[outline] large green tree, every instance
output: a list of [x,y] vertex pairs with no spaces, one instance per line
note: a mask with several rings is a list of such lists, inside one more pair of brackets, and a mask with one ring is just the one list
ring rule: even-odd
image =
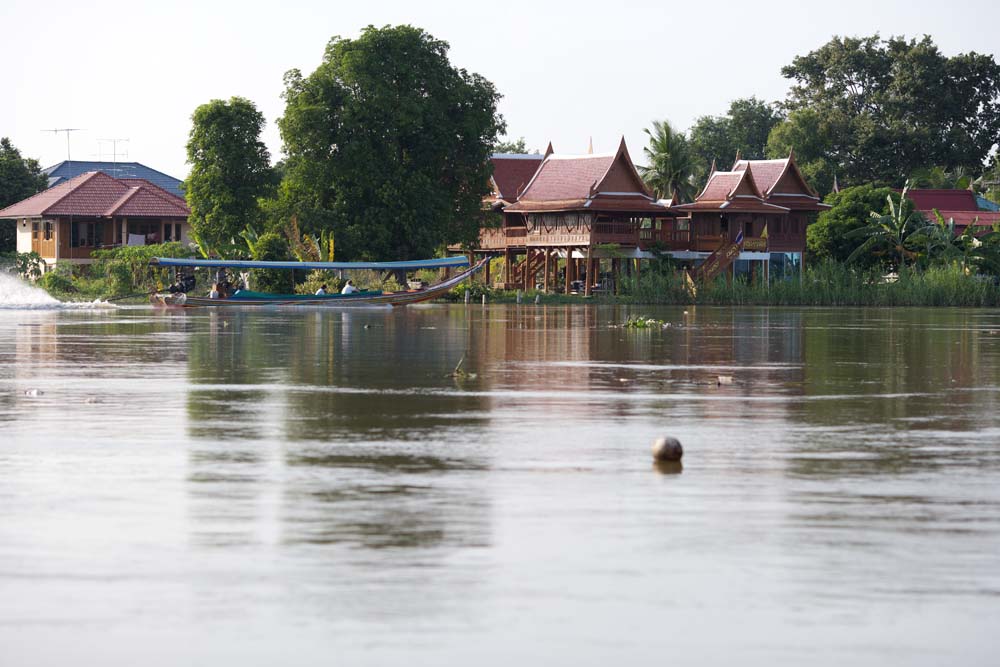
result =
[[273,192],[274,173],[270,165],[269,151],[259,137],[266,121],[252,102],[242,97],[234,97],[227,101],[215,99],[198,107],[192,116],[192,127],[187,145],[188,162],[193,166],[185,185],[186,198],[191,211],[190,221],[202,250],[224,254],[238,253],[245,254],[248,250],[239,234],[248,226],[257,224],[262,218],[260,200]]
[[773,127],[783,119],[782,113],[772,105],[754,97],[733,100],[725,116],[703,116],[697,119],[690,131],[691,146],[701,165],[700,177],[707,175],[707,171],[714,160],[719,170],[729,170],[738,153],[744,159],[764,159],[769,135]]
[[[47,176],[41,172],[41,167],[37,160],[23,157],[20,152],[9,139],[5,137],[0,140],[0,210],[47,188]],[[0,220],[0,252],[10,252],[16,249],[16,226],[12,221]]]
[[651,129],[643,129],[649,137],[649,145],[643,148],[648,165],[639,167],[642,178],[658,198],[673,198],[676,203],[692,201],[696,188],[693,180],[697,165],[684,132],[675,131],[667,121],[653,121]]
[[490,81],[450,65],[447,44],[414,26],[367,27],[358,39],[332,38],[327,47],[321,65],[307,77],[295,69],[285,75],[286,110],[279,124],[288,160],[277,215],[296,215],[302,230],[313,233],[325,228],[335,233],[338,257],[346,259],[405,259],[430,256],[446,242],[473,242],[478,234],[482,198],[489,192],[490,154],[505,126],[495,107],[500,97]]
[[779,134],[815,132],[814,141],[820,144],[809,158],[826,157],[842,183],[855,184],[872,181],[899,187],[917,169],[938,166],[951,170],[962,167],[976,174],[1000,135],[1000,68],[992,56],[972,52],[949,57],[942,54],[929,36],[919,40],[894,37],[884,40],[877,35],[861,38],[836,37],[816,51],[797,57],[781,73],[794,82],[784,106],[791,113],[785,124],[795,126],[794,131],[782,128]]
[[809,261],[813,262],[828,259],[845,262],[863,241],[848,235],[855,230],[864,228],[869,224],[872,210],[882,215],[888,213],[888,197],[894,193],[890,188],[876,187],[870,184],[850,187],[827,196],[825,202],[832,207],[820,213],[816,222],[807,227],[807,249]]

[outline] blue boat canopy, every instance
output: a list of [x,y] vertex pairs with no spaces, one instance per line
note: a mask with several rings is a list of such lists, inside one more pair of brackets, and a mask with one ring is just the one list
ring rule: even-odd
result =
[[284,269],[293,270],[297,269],[316,270],[381,270],[414,269],[433,269],[469,266],[469,259],[463,255],[452,257],[407,261],[371,262],[309,262],[289,261],[285,262],[242,260],[191,259],[161,257],[149,260],[151,265],[163,267],[196,267],[242,269]]

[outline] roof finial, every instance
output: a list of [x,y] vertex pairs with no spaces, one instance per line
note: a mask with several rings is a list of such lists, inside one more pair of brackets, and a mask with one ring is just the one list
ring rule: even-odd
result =
[[832,190],[833,193],[838,193],[841,191],[840,190],[836,173],[834,175]]
[[594,150],[593,149],[592,135],[590,138],[589,136],[588,149],[587,154],[593,154]]
[[554,153],[554,148],[553,150],[552,142],[550,141],[544,153],[543,158],[543,159],[548,157]]
[[716,170],[716,159],[715,161],[714,157],[709,170],[709,178],[710,178],[715,174]]
[[788,160],[790,161],[794,161],[794,147],[790,147],[789,152]]
[[733,169],[734,171],[736,167],[741,160],[741,150],[738,148],[736,152],[735,160],[734,162]]

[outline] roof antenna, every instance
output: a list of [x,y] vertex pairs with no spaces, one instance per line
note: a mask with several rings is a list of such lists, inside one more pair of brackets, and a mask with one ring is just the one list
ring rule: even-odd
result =
[[99,152],[101,143],[103,142],[112,144],[112,157],[114,177],[119,178],[117,166],[117,158],[120,156],[128,158],[127,150],[121,153],[117,152],[117,145],[120,143],[126,143],[130,141],[128,138],[112,138],[108,139],[98,139],[99,147]]
[[41,130],[44,132],[51,132],[55,134],[62,132],[66,133],[67,147],[67,162],[71,162],[70,149],[70,133],[76,131],[82,131],[82,128],[55,128],[48,130]]

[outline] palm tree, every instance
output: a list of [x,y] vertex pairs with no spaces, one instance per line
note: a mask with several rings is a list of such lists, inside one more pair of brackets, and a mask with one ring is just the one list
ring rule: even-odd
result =
[[898,269],[904,266],[907,260],[915,260],[919,254],[913,248],[934,231],[935,225],[927,223],[921,215],[915,213],[911,203],[907,201],[908,181],[897,201],[892,194],[887,196],[889,213],[871,212],[868,225],[848,232],[843,238],[865,238],[864,242],[855,249],[847,259],[848,263],[854,262],[865,254],[870,252],[877,256],[884,256],[891,268]]
[[692,180],[695,169],[695,158],[684,133],[675,131],[667,121],[653,121],[652,130],[648,128],[644,130],[650,138],[649,145],[643,149],[650,166],[639,167],[643,181],[654,191],[656,198],[673,198],[675,203],[689,201],[693,198],[695,189]]

